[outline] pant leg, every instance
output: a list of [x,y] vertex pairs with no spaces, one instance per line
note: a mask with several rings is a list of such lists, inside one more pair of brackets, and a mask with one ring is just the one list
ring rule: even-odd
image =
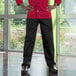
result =
[[24,45],[23,58],[23,64],[21,65],[28,66],[30,69],[30,66],[32,55],[33,50],[35,41],[37,28],[38,24],[38,20],[36,19],[27,18],[26,23],[26,33]]
[[42,37],[43,45],[45,57],[48,67],[52,67],[54,64],[54,49],[53,36],[52,23],[52,19],[50,18],[46,19],[40,19],[40,25]]

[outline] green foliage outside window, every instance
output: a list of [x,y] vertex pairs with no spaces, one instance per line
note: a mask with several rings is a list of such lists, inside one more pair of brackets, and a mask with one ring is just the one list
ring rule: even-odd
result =
[[0,20],[0,49],[3,49],[3,28],[4,22],[1,18]]
[[4,0],[0,0],[0,14],[4,14]]

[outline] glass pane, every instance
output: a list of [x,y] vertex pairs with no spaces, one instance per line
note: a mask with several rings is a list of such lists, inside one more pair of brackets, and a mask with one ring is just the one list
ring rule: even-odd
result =
[[3,49],[3,32],[4,20],[2,19],[0,19],[0,49]]
[[[9,19],[10,27],[10,43],[9,48],[15,50],[22,50],[24,45],[24,39],[26,35],[26,19],[11,19],[10,21]],[[34,51],[42,51],[43,50],[42,43],[41,35],[39,31],[37,33],[36,41],[34,49]]]
[[71,55],[76,55],[76,19],[70,19],[66,18],[64,19],[60,19],[60,50],[59,54],[61,54],[68,55],[66,54]]
[[[24,11],[21,6],[17,6],[16,1],[17,0],[10,0],[10,2],[8,3],[10,3],[9,7],[11,7],[10,10],[10,12],[8,13],[13,14],[26,14],[27,12],[28,11]],[[23,0],[25,6],[28,5],[28,0]]]
[[4,54],[0,53],[0,76],[3,76],[3,69],[4,71],[3,64],[3,55]]
[[61,15],[66,14],[64,15],[72,14],[76,14],[76,0],[71,0],[73,1],[69,0],[62,0],[62,2],[60,8],[60,13]]
[[13,49],[22,49],[23,48],[23,44],[25,35],[26,24],[25,26],[26,20],[24,19],[12,19],[9,21],[10,27],[10,47],[8,48]]
[[0,0],[0,14],[4,14],[4,1],[6,0]]

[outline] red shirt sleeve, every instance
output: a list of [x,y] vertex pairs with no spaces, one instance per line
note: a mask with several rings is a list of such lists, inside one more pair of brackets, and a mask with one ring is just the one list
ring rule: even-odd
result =
[[17,5],[21,5],[19,4],[23,3],[23,0],[16,0]]
[[58,6],[60,5],[61,1],[62,0],[55,0],[55,4],[56,2]]

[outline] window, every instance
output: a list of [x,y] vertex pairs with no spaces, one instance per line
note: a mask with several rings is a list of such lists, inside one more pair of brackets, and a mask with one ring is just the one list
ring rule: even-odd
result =
[[3,15],[4,13],[4,0],[0,0],[0,15]]
[[0,49],[3,49],[3,33],[4,21],[3,19],[0,19]]
[[[0,9],[0,50],[11,51],[23,51],[24,42],[26,34],[26,19],[27,11],[23,11],[23,10],[19,5],[18,7],[15,0],[1,0],[0,5],[0,7],[3,7],[1,8]],[[43,50],[42,41],[42,40],[39,28],[38,29],[36,39],[34,50],[36,52],[41,52]],[[28,6],[28,0],[23,0],[26,7],[27,4]]]
[[23,47],[24,40],[26,31],[26,19],[11,19],[9,20],[10,30],[10,42],[9,49],[22,49]]
[[75,11],[76,7],[76,0],[72,0],[72,2],[69,0],[62,0],[62,3],[60,7],[60,17],[59,15],[58,20],[60,27],[59,26],[60,30],[60,39],[59,37],[60,43],[60,49],[59,54],[64,55],[76,55],[76,49],[75,51],[76,47],[76,44],[75,46],[76,43],[75,44],[76,41],[76,9]]
[[6,1],[2,0],[0,2],[0,49],[1,51],[4,47],[3,46],[3,31],[4,23],[4,19],[2,15],[4,15],[4,2]]

